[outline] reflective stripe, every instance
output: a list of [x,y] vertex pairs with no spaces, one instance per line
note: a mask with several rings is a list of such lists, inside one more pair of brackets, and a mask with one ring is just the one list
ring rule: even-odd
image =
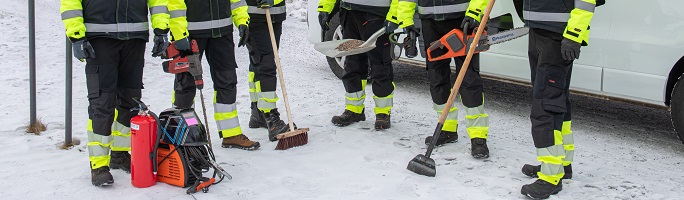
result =
[[89,156],[93,157],[94,156],[104,156],[109,155],[109,148],[112,143],[112,137],[110,136],[104,136],[96,134],[90,131],[87,131],[88,138],[88,142],[87,147],[88,145]]
[[[539,158],[544,157],[557,157],[561,158],[564,157],[565,153],[565,151],[562,145],[556,145],[548,147],[544,148],[538,148],[537,151],[537,155]],[[560,162],[556,163],[554,164],[560,164]]]
[[224,18],[226,19],[213,20],[209,21],[195,22],[188,22],[188,30],[200,30],[225,27],[233,24],[233,23],[231,18]]
[[458,120],[456,119],[446,119],[443,125],[443,126],[442,130],[452,132],[456,132],[457,130],[458,124]]
[[240,1],[232,3],[231,4],[231,9],[235,9],[243,6],[247,6],[247,4],[245,0],[240,0]]
[[564,175],[563,166],[559,164],[560,165],[546,163],[542,162],[541,165],[541,170],[537,174],[539,178],[540,179],[556,185],[560,182],[560,180]]
[[167,6],[154,6],[150,8],[149,7],[150,15],[152,15],[162,13],[168,13],[168,9]]
[[254,72],[249,72],[248,78],[248,82],[250,97],[250,101],[252,102],[256,102],[258,101],[258,97],[257,93],[256,84],[254,81]]
[[[454,106],[452,106],[449,111],[449,113],[447,117],[447,120],[452,119],[457,120],[458,118],[458,108]],[[445,106],[445,104],[438,105],[433,103],[433,108],[437,113],[441,115],[442,112]]]
[[358,106],[362,106],[364,105],[364,101],[366,97],[365,92],[365,90],[362,90],[357,92],[351,93],[347,93],[345,94],[346,104],[349,105]]
[[572,134],[567,134],[562,136],[563,140],[563,145],[574,145],[574,138]]
[[278,101],[278,97],[275,91],[270,91],[272,92],[258,92],[258,99],[257,108],[265,112],[270,112],[270,110],[276,108],[276,102]]
[[[281,6],[277,7],[271,7],[270,10],[270,14],[274,15],[277,14],[281,14],[286,13],[286,7],[284,6]],[[253,14],[265,14],[265,13],[264,9],[261,9],[257,7],[253,6],[248,6],[248,13]]]
[[417,3],[418,0],[397,0],[400,2],[408,2]]
[[553,13],[539,12],[527,11],[523,11],[523,15],[525,20],[540,21],[561,22],[566,22],[568,21],[570,17],[570,13]]
[[537,148],[537,158],[541,163],[541,170],[538,174],[540,180],[541,179],[554,184],[558,184],[558,183],[564,174],[562,166],[563,164],[563,160],[565,157],[565,151],[562,145],[556,145],[545,148]]
[[174,10],[169,12],[170,16],[170,18],[185,17],[186,15],[186,10]]
[[[112,151],[130,151],[130,142],[131,144],[130,137],[131,133],[130,132],[130,128],[118,122],[115,117],[115,121],[112,125],[112,135],[113,142],[111,146]],[[119,114],[115,114],[116,117]]]
[[418,13],[421,14],[444,14],[462,12],[466,11],[468,7],[469,3],[460,3],[462,4],[446,5],[428,7],[424,7],[418,6]]
[[489,117],[488,115],[484,113],[484,106],[483,105],[473,108],[466,108],[466,127],[489,127]]
[[68,10],[70,11],[65,11],[61,13],[61,19],[64,20],[79,17],[83,17],[83,13],[82,10]]
[[216,122],[219,130],[225,130],[232,129],[238,127],[240,127],[239,121],[237,117],[233,118],[231,118],[223,120],[219,120]]
[[225,120],[226,119],[237,118],[238,114],[236,109],[235,111],[224,113],[215,112],[214,117],[215,121]]
[[227,104],[215,103],[214,106],[214,111],[217,113],[223,113],[232,112],[236,110],[237,108],[235,103],[231,104]]
[[373,99],[374,97],[375,106],[379,108],[393,107],[393,94],[391,94],[386,97],[382,97],[374,96]]
[[148,31],[149,26],[148,22],[142,22],[138,23],[128,23],[106,24],[100,24],[88,23],[84,23],[86,27],[86,32],[127,32]]
[[343,0],[343,3],[351,3],[355,4],[368,6],[383,7],[390,7],[391,1],[392,0]]
[[222,138],[226,138],[236,136],[242,134],[241,128],[239,126],[231,129],[229,129],[219,130],[219,136]]
[[590,3],[586,2],[582,0],[575,0],[575,8],[584,10],[590,12],[594,13],[595,7],[597,5]]
[[574,156],[574,150],[566,150],[566,155],[564,159],[563,160],[563,166],[565,166],[569,165],[573,162]]

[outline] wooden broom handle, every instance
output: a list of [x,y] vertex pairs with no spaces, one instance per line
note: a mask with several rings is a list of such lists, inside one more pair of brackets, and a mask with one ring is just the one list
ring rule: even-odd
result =
[[270,8],[264,9],[267,21],[273,52],[277,69],[278,77],[283,95],[284,100],[286,109],[286,113],[288,118],[288,123],[291,131],[295,131],[288,99],[283,75],[279,56],[278,49],[275,36],[271,18],[270,13]]

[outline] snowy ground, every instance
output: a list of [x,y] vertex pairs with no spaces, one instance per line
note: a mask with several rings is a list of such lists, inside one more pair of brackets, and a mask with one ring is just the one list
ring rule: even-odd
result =
[[[235,178],[211,187],[209,193],[194,194],[196,199],[521,199],[520,186],[534,181],[519,172],[523,163],[536,163],[535,152],[529,132],[529,88],[486,80],[487,110],[491,116],[490,141],[491,159],[474,160],[469,154],[469,144],[464,127],[460,127],[460,142],[437,149],[433,157],[439,166],[437,177],[431,178],[417,175],[404,169],[409,160],[424,151],[423,138],[432,133],[437,117],[431,107],[426,74],[422,68],[397,64],[395,78],[397,89],[392,119],[393,127],[386,131],[371,131],[373,117],[367,112],[368,121],[342,128],[333,126],[329,121],[331,116],[342,113],[344,89],[341,82],[330,72],[324,58],[305,40],[306,24],[301,17],[293,17],[285,23],[281,51],[287,84],[296,123],[301,127],[311,127],[309,145],[285,151],[274,151],[275,143],[268,142],[266,129],[242,129],[247,136],[262,143],[262,149],[252,152],[220,148],[218,138],[213,141],[218,160]],[[59,150],[58,146],[63,142],[64,126],[64,40],[58,0],[37,1],[38,115],[49,127],[40,137],[23,132],[28,119],[28,71],[27,2],[22,0],[6,0],[0,8],[0,27],[4,27],[0,39],[0,56],[6,61],[0,76],[0,96],[4,97],[0,110],[5,125],[0,127],[0,180],[0,195],[6,199],[193,199],[183,189],[160,183],[151,188],[137,189],[130,184],[130,175],[118,170],[113,171],[115,185],[106,189],[91,186],[85,142],[86,102],[84,63],[74,63],[74,137],[83,142],[71,150]],[[684,146],[673,134],[667,111],[635,106],[583,97],[573,96],[575,117],[574,128],[577,152],[573,179],[564,182],[564,190],[551,199],[681,199],[684,191],[681,187],[684,162]],[[159,66],[160,60],[148,56],[146,63],[144,99],[157,112],[171,105],[172,76],[163,73]],[[237,49],[239,69],[238,101],[241,123],[247,125],[249,110],[247,80],[247,54],[244,48]],[[373,104],[369,97],[366,109],[372,109]],[[307,7],[300,1],[296,1],[299,8]],[[214,122],[210,121],[211,128],[215,130]],[[289,9],[295,13],[303,10]]]

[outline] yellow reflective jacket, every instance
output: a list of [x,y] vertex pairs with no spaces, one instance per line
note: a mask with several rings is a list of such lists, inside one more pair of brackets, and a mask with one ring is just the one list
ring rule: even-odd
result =
[[590,22],[593,16],[596,5],[596,0],[557,0],[562,3],[545,0],[525,0],[523,7],[523,17],[527,26],[534,28],[544,29],[562,34],[566,38],[584,45],[588,44]]
[[[381,16],[385,16],[385,19],[391,22],[399,23],[397,13],[398,0],[341,0],[340,5],[341,8],[349,10],[355,10],[369,13]],[[331,13],[334,7],[337,0],[320,0],[317,12],[322,12]]]
[[462,18],[464,15],[480,21],[482,17],[484,10],[488,4],[488,0],[467,0],[445,1],[419,0],[399,0],[397,8],[398,21],[400,22],[400,28],[403,28],[414,25],[414,14],[417,9],[420,19],[432,19],[441,21],[442,20],[455,19]]
[[231,35],[231,26],[248,25],[249,21],[248,7],[245,0],[169,0],[168,9],[171,17],[170,24],[171,34],[174,40],[179,40],[191,35],[195,38],[213,38]]

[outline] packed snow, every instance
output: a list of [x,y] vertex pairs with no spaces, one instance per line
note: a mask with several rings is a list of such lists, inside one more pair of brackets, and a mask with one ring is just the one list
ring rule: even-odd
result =
[[[212,132],[213,145],[218,161],[234,178],[210,187],[209,193],[185,194],[185,189],[161,183],[149,188],[139,189],[130,184],[130,175],[120,170],[112,170],[115,182],[112,187],[102,188],[91,186],[86,143],[87,100],[83,63],[75,61],[73,78],[74,138],[81,140],[80,144],[68,150],[58,148],[64,142],[65,47],[64,29],[60,17],[58,0],[36,1],[37,103],[38,116],[48,127],[40,136],[24,132],[29,119],[28,26],[28,6],[26,0],[5,0],[0,8],[0,27],[4,27],[0,39],[0,57],[4,61],[0,78],[0,95],[4,99],[0,107],[5,125],[0,127],[0,193],[3,199],[525,199],[520,193],[520,186],[535,181],[519,172],[523,164],[537,162],[530,132],[529,113],[529,88],[490,80],[485,81],[486,105],[491,121],[489,144],[492,157],[482,160],[470,157],[470,144],[463,126],[459,127],[459,142],[436,149],[433,157],[438,165],[436,178],[421,176],[406,170],[407,161],[426,150],[422,139],[432,133],[438,116],[432,109],[426,74],[423,68],[396,63],[396,89],[391,129],[383,131],[372,130],[374,117],[370,112],[366,113],[368,120],[348,127],[336,127],[330,123],[330,117],[343,112],[344,90],[341,82],[330,71],[324,57],[306,39],[306,0],[287,0],[289,17],[285,23],[280,51],[294,118],[298,126],[310,128],[309,144],[284,151],[273,150],[276,144],[268,141],[266,129],[250,129],[246,127],[249,117],[249,98],[247,82],[248,55],[245,48],[236,48],[238,68],[238,108],[243,131],[248,137],[261,143],[260,150],[250,151],[221,148],[217,133]],[[576,143],[576,152],[573,179],[564,181],[563,191],[550,199],[681,199],[684,194],[683,183],[684,147],[672,131],[667,111],[577,96],[573,96],[575,117],[573,125]],[[170,106],[173,76],[163,72],[160,66],[161,60],[150,56],[152,44],[148,44],[144,82],[143,99],[156,113]],[[207,100],[213,99],[211,79],[205,75]],[[372,110],[373,105],[369,85],[366,110]],[[216,126],[213,120],[208,122],[213,131]],[[207,114],[212,117],[214,110],[210,107]],[[278,105],[284,113],[282,98]],[[461,110],[461,124],[465,124]]]

